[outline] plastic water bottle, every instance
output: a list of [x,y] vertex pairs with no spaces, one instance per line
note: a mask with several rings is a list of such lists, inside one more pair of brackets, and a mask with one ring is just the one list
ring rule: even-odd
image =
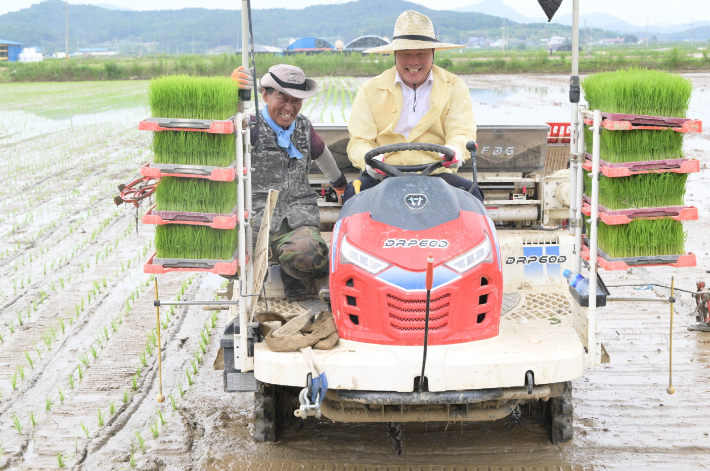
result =
[[[568,281],[569,285],[577,291],[580,295],[585,296],[589,295],[589,280],[578,273],[572,272],[568,268],[562,273]],[[599,285],[597,285],[597,295],[602,295],[604,294]]]
[[[571,287],[576,288],[580,281],[587,280],[582,275],[578,273],[572,272],[568,269],[563,271],[563,276],[567,279],[568,283]],[[586,285],[588,288],[588,280]]]

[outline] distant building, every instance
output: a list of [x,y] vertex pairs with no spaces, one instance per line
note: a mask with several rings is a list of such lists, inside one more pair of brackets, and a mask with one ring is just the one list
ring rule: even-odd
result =
[[372,35],[365,35],[367,36],[362,36],[351,41],[344,47],[344,51],[356,51],[361,52],[367,49],[382,46],[389,44],[389,41],[385,38],[380,37]]
[[79,48],[77,55],[82,55],[86,57],[103,56],[109,56],[118,55],[118,51],[110,51],[106,48]]
[[43,56],[41,52],[37,52],[34,48],[23,48],[22,52],[17,56],[19,62],[39,62],[43,60]]
[[24,44],[17,42],[4,40],[0,39],[0,61],[5,61],[16,62]]
[[296,40],[289,45],[286,52],[293,53],[297,53],[304,52],[308,54],[324,52],[325,51],[334,51],[334,46],[324,39],[313,37],[304,37]]
[[487,38],[483,37],[469,37],[467,42],[467,46],[472,47],[477,47],[486,46],[488,42]]
[[335,49],[339,51],[342,51],[344,47],[344,43],[342,40],[338,39],[335,43]]
[[282,56],[284,51],[283,49],[276,47],[271,46],[267,46],[255,44],[254,47],[254,52],[256,53],[269,54],[273,54],[278,56]]
[[[230,53],[234,52],[233,46],[229,45],[220,45],[213,49],[208,50],[207,54],[215,54]],[[179,54],[179,50],[178,48],[178,52]]]
[[[572,50],[572,44],[570,43],[568,44],[564,44],[552,47],[552,50],[556,52],[571,52]],[[579,51],[583,51],[581,47],[579,47]]]

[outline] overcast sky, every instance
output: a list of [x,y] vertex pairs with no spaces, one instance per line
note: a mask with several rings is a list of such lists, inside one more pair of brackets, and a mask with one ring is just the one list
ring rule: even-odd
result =
[[[710,20],[710,0],[580,0],[582,14],[601,12],[616,16],[632,24],[645,25],[647,13],[651,23],[685,24],[694,21]],[[178,9],[189,7],[196,7],[220,9],[240,9],[241,0],[69,0],[69,4],[110,4],[129,9],[140,10]],[[251,0],[252,8],[301,8],[317,4],[327,4],[344,3],[344,0]],[[504,3],[514,8],[520,13],[529,17],[540,18],[543,14],[536,0],[503,0]],[[442,5],[446,4],[446,10],[478,3],[481,0],[409,0],[432,9],[443,9]],[[23,9],[40,2],[38,0],[0,0],[0,14]],[[572,12],[572,0],[564,0],[559,12],[562,14]]]

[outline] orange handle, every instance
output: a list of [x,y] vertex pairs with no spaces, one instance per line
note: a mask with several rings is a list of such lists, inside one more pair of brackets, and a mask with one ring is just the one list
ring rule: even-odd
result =
[[427,290],[431,290],[433,285],[433,264],[434,260],[432,254],[429,254],[427,261],[426,278],[426,282],[425,280]]

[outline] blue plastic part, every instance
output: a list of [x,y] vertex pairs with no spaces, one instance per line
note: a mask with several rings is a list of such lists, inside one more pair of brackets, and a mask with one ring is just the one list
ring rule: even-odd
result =
[[328,388],[327,376],[323,373],[315,378],[311,378],[311,384],[308,385],[311,387],[312,395],[310,399],[312,403],[316,404],[318,393],[320,392],[320,401],[321,403]]

